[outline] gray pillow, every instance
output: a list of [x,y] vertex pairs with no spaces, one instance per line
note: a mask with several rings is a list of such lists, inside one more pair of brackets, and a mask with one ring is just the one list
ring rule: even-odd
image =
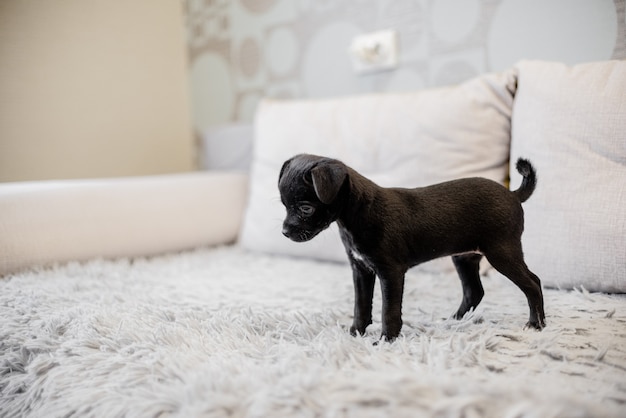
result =
[[[529,268],[537,274],[546,286],[570,289],[581,286],[591,291],[626,292],[626,61],[612,61],[583,64],[571,67],[556,63],[524,61],[518,64],[518,86],[513,109],[511,162],[522,156],[528,158],[535,164],[538,176],[538,184],[535,194],[523,205],[526,215],[523,242],[524,251]],[[516,187],[521,180],[516,171],[511,169],[512,188]]]

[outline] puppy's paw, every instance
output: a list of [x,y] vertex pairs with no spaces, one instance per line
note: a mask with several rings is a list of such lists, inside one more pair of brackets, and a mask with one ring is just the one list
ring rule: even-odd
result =
[[350,333],[353,337],[365,335],[365,327],[359,327],[355,325],[351,325],[353,326],[350,326]]
[[366,328],[373,322],[371,320],[367,321],[357,321],[356,319],[350,327],[350,333],[352,336],[365,335]]
[[374,345],[376,345],[382,341],[388,343],[393,343],[398,337],[400,332],[393,334],[383,332],[381,335],[379,340],[374,343]]
[[533,329],[537,331],[542,331],[545,326],[545,322],[543,321],[528,321],[524,327],[524,330]]

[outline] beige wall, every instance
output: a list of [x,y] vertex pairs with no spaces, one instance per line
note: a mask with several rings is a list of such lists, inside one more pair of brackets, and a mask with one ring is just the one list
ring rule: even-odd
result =
[[0,2],[0,181],[64,178],[123,176],[187,171],[194,168],[193,142],[190,116],[182,0],[144,0],[122,1],[98,0],[20,0]]

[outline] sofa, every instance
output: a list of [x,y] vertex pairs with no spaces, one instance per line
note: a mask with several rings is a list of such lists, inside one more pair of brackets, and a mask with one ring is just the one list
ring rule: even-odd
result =
[[[224,152],[250,154],[250,164],[191,173],[129,178],[0,183],[0,416],[617,416],[622,416],[626,402],[626,330],[626,61],[608,61],[574,65],[524,60],[506,71],[482,75],[459,85],[410,92],[374,94],[316,100],[264,100],[259,104],[252,133],[244,128]],[[461,298],[460,284],[449,259],[435,260],[408,271],[404,300],[404,326],[400,338],[391,344],[374,344],[380,331],[380,293],[375,294],[375,320],[364,337],[349,336],[352,296],[351,270],[334,225],[310,242],[294,243],[281,236],[282,209],[276,183],[283,161],[302,151],[341,159],[382,186],[417,187],[456,178],[481,176],[515,189],[521,180],[511,163],[524,156],[537,168],[538,188],[526,203],[523,245],[527,264],[542,280],[546,301],[547,328],[541,332],[522,330],[527,310],[522,293],[486,263],[481,269],[486,295],[480,306],[459,320],[449,319]],[[213,161],[225,161],[213,137],[208,143]]]

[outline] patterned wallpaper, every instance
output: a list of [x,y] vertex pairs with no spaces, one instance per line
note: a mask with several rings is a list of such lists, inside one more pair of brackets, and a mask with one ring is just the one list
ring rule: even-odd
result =
[[[326,97],[369,92],[417,89],[459,82],[485,72],[504,70],[522,58],[554,60],[572,64],[585,61],[626,58],[626,0],[186,0],[189,41],[191,86],[196,135],[221,124],[251,121],[258,101],[263,97],[297,98],[306,97]],[[353,36],[389,28],[397,30],[399,43],[399,67],[395,70],[367,75],[355,75],[347,51]]]

